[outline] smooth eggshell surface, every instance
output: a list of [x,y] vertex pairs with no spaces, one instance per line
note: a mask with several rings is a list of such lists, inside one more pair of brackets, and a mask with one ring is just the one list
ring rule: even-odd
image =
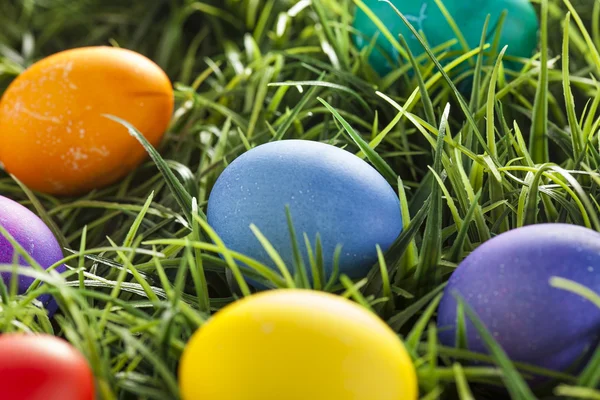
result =
[[87,361],[81,353],[67,342],[54,336],[46,335],[4,334],[0,336],[0,387],[2,400],[92,400],[96,398],[95,392],[94,377]]
[[179,367],[179,382],[183,400],[207,399],[216,400],[260,399],[265,400],[414,400],[418,397],[415,368],[403,344],[392,330],[375,315],[347,299],[327,293],[305,290],[273,290],[250,296],[231,304],[220,311],[194,334],[186,346]]
[[[63,258],[63,254],[60,246],[53,234],[40,218],[28,209],[20,204],[0,195],[0,224],[21,246],[35,260],[44,268],[48,268]],[[10,242],[2,235],[0,235],[0,264],[13,264],[14,249]],[[50,295],[43,295],[38,298],[47,309],[50,316],[54,314],[58,306]],[[18,276],[18,293],[23,294],[33,282],[33,278],[25,276]],[[7,272],[2,272],[1,276],[5,284],[9,285],[12,274]],[[19,264],[25,266],[29,265],[23,258],[19,256]],[[64,265],[54,269],[58,272],[64,272],[66,268]]]
[[[508,231],[482,244],[463,261],[450,278],[438,311],[439,340],[446,346],[455,346],[456,312],[456,302],[451,293],[456,290],[474,310],[511,359],[555,370],[565,370],[589,349],[593,350],[598,343],[600,332],[600,309],[590,302],[575,294],[550,286],[549,279],[554,276],[572,280],[600,294],[600,233],[578,226],[563,224],[536,224]],[[487,352],[485,345],[469,319],[466,317],[468,348],[478,352]]]
[[146,152],[125,127],[103,116],[109,114],[122,118],[137,128],[154,146],[158,145],[168,126],[173,110],[174,98],[171,84],[165,73],[153,62],[140,54],[124,49],[100,46],[73,49],[54,54],[34,64],[17,77],[10,85],[0,101],[0,161],[6,169],[29,187],[42,192],[57,195],[72,195],[79,194],[114,183],[136,167],[146,156]]
[[[506,45],[508,45],[505,55],[528,58],[532,55],[537,45],[539,24],[535,11],[529,0],[444,0],[443,3],[460,30],[470,49],[478,47],[480,42],[486,16],[490,14],[486,40],[491,44],[495,34],[495,30],[503,11],[508,11],[499,39],[498,52]],[[418,32],[422,31],[430,48],[441,45],[458,37],[455,33],[434,0],[390,0],[393,5],[404,15]],[[357,6],[354,27],[366,37],[356,35],[354,41],[360,49],[370,45],[370,39],[378,33],[377,44],[395,63],[390,63],[381,51],[375,49],[371,52],[370,63],[377,72],[383,75],[393,70],[399,56],[398,52],[367,15]],[[376,15],[396,39],[402,33],[412,52],[415,56],[425,53],[424,48],[389,4],[379,0],[364,0],[364,4]],[[520,69],[522,64],[505,60],[506,67],[513,69]],[[460,43],[451,47],[452,50],[462,50]]]
[[207,214],[209,223],[229,249],[242,253],[275,268],[273,263],[249,227],[253,222],[279,253],[289,269],[293,271],[293,253],[286,216],[285,206],[289,205],[294,226],[309,274],[310,266],[303,237],[304,232],[308,235],[314,251],[317,231],[322,239],[325,271],[328,277],[332,272],[335,247],[338,243],[343,245],[340,260],[340,271],[353,278],[365,276],[377,260],[376,244],[385,251],[402,231],[402,221],[399,201],[396,193],[383,177],[372,167],[352,153],[328,144],[304,140],[284,140],[261,145],[245,153],[232,162],[219,177],[209,197]]

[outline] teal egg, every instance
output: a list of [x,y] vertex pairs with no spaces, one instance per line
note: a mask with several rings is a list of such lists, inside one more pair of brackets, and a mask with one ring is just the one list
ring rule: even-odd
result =
[[[522,65],[517,62],[507,61],[506,56],[530,58],[537,46],[539,25],[537,15],[529,0],[443,0],[443,3],[464,37],[470,49],[478,47],[486,18],[489,13],[490,19],[486,33],[488,43],[492,44],[498,23],[503,12],[507,11],[500,35],[498,51],[507,45],[504,64],[507,69],[518,70]],[[430,48],[441,45],[456,37],[455,33],[434,0],[390,0],[393,5],[405,16],[417,31],[422,31]],[[377,35],[376,46],[371,53],[369,61],[374,70],[383,76],[399,66],[399,53],[362,9],[357,8],[353,27],[362,34],[353,36],[356,45],[360,50],[370,45],[372,39]],[[395,38],[403,35],[412,53],[417,56],[425,52],[421,44],[390,5],[386,2],[378,0],[363,0],[364,4],[376,15]],[[458,42],[448,50],[461,51],[463,47]],[[449,58],[444,62],[449,62],[453,58]]]

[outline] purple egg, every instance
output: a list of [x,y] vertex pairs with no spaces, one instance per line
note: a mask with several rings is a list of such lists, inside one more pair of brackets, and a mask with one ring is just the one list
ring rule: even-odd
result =
[[[44,268],[47,268],[64,258],[59,244],[51,231],[38,216],[22,205],[5,197],[0,196],[0,225],[9,232],[12,236],[28,253],[35,260]],[[0,264],[13,264],[14,248],[6,238],[0,234]],[[55,301],[49,294],[38,297],[51,317],[55,313],[58,307]],[[18,293],[22,295],[30,286],[35,279],[25,276],[18,276]],[[8,272],[2,272],[1,276],[5,284],[9,285],[12,274]],[[27,262],[19,256],[19,265],[28,266]],[[61,272],[65,271],[66,267],[62,265],[55,270]]]
[[[590,302],[575,294],[550,286],[549,279],[554,276],[565,278],[582,284],[600,294],[600,233],[579,226],[557,223],[532,225],[505,232],[482,244],[461,263],[450,278],[439,307],[437,320],[440,342],[446,346],[455,346],[457,313],[457,302],[452,294],[455,290],[474,310],[490,332],[512,360],[564,372],[571,367],[579,369],[599,343],[600,331],[600,309]],[[469,318],[465,315],[467,346],[469,350],[482,353],[488,353],[486,346]]]

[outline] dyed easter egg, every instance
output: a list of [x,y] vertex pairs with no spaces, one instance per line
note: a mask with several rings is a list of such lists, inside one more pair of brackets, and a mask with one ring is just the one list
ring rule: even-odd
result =
[[310,273],[309,260],[303,238],[305,232],[314,248],[318,232],[323,246],[324,268],[327,277],[332,273],[335,248],[338,244],[342,245],[340,260],[340,272],[353,278],[365,276],[377,260],[376,244],[385,251],[402,231],[402,221],[398,196],[384,178],[371,166],[351,153],[331,145],[307,140],[284,140],[261,145],[245,153],[233,161],[224,171],[215,184],[209,198],[207,215],[209,223],[228,248],[251,257],[273,268],[274,264],[249,227],[254,223],[278,252],[288,268],[293,271],[293,252],[286,215],[286,204],[289,207],[300,249],[304,257],[304,262]]
[[216,400],[264,399],[307,400],[413,400],[418,397],[415,368],[403,344],[392,330],[374,314],[345,298],[322,292],[284,289],[263,292],[232,303],[220,311],[194,334],[186,346],[179,365],[179,383],[183,400],[211,399]]
[[[578,226],[557,223],[532,225],[505,232],[480,245],[461,263],[451,277],[439,307],[437,324],[441,343],[447,346],[454,346],[456,338],[457,304],[452,292],[457,291],[474,310],[490,332],[512,360],[555,370],[563,371],[596,347],[600,336],[600,308],[578,295],[550,286],[549,279],[554,276],[572,280],[600,294],[600,233]],[[487,352],[485,344],[469,319],[465,316],[467,345],[470,350],[483,353]]]
[[105,114],[113,115],[132,123],[154,146],[158,145],[170,121],[174,105],[173,91],[168,77],[155,63],[140,54],[124,49],[100,46],[73,49],[57,53],[41,60],[27,69],[11,83],[0,101],[0,161],[7,170],[32,189],[55,195],[72,195],[79,194],[114,183],[132,170],[145,158],[147,153],[135,138],[130,135],[125,127],[103,116]]
[[[34,260],[44,268],[48,268],[63,258],[63,254],[59,244],[51,231],[38,216],[22,205],[5,197],[0,196],[0,226],[8,232]],[[11,265],[14,259],[14,249],[10,242],[0,233],[0,264]],[[53,315],[58,307],[55,301],[48,293],[39,297],[39,299],[48,311],[49,316]],[[25,293],[35,279],[27,276],[18,276],[18,294]],[[10,283],[12,274],[8,272],[1,272],[2,278],[7,287]],[[20,265],[26,266],[29,264],[20,256],[18,260]],[[54,269],[58,272],[64,272],[66,268],[64,265]]]
[[94,377],[87,361],[82,354],[67,342],[54,336],[48,335],[4,334],[0,336],[0,375],[1,399],[9,400],[95,400]]
[[[456,0],[444,0],[443,3],[464,37],[470,49],[478,48],[480,42],[486,16],[490,15],[486,39],[492,45],[501,14],[506,10],[507,14],[500,33],[498,52],[506,45],[508,46],[505,56],[511,56],[528,58],[532,56],[537,45],[539,24],[535,11],[529,0],[486,0],[478,1]],[[404,15],[418,32],[422,31],[430,48],[441,45],[457,37],[446,18],[433,0],[391,0],[392,4]],[[362,9],[357,8],[354,26],[361,34],[353,37],[359,50],[370,45],[370,41],[377,33],[376,47],[371,53],[369,61],[373,68],[383,76],[398,66],[399,53]],[[397,40],[400,34],[404,36],[412,53],[416,56],[425,53],[424,48],[391,6],[386,2],[378,0],[364,0],[364,4],[376,15]],[[518,70],[522,64],[505,60],[505,67]],[[462,51],[461,45],[457,42],[450,50]]]

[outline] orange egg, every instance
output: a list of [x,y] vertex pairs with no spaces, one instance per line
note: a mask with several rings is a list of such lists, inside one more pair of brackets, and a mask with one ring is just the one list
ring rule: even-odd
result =
[[13,174],[30,188],[53,195],[71,195],[80,194],[114,183],[125,176],[143,161],[147,154],[139,142],[121,124],[106,118],[103,114],[114,115],[131,123],[155,146],[159,144],[170,122],[174,105],[173,89],[169,79],[159,66],[141,54],[125,49],[100,46],[80,48],[60,52],[39,61],[19,75],[9,86],[0,101],[0,160],[6,171]]

